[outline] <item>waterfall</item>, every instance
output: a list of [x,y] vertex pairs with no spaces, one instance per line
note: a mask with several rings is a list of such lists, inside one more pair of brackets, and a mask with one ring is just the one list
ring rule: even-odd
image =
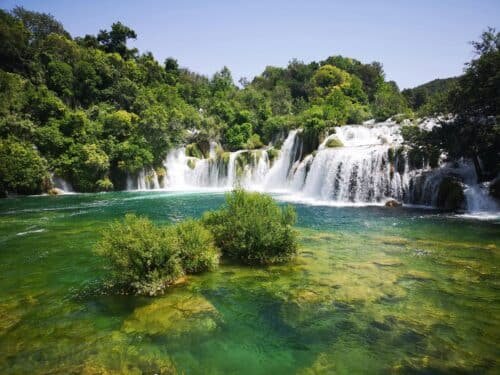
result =
[[355,202],[376,203],[388,198],[403,199],[404,189],[401,176],[396,172],[391,176],[391,166],[388,160],[388,148],[381,146],[376,147],[344,147],[337,149],[325,149],[318,152],[311,165],[303,190],[305,196],[316,197],[322,200],[333,200],[343,202]]
[[467,204],[467,208],[470,213],[491,212],[499,211],[500,207],[498,203],[488,194],[487,186],[478,184],[473,185],[467,186],[465,187],[464,192]]
[[69,193],[73,193],[74,191],[72,186],[69,182],[62,178],[54,175],[52,173],[51,178],[52,184],[55,188],[60,190],[61,191],[66,194]]
[[[330,202],[340,204],[383,204],[388,198],[411,204],[437,206],[440,186],[445,178],[454,178],[462,185],[465,208],[469,211],[499,210],[498,205],[487,193],[487,186],[476,184],[476,176],[472,163],[463,160],[458,163],[441,163],[439,168],[432,169],[425,160],[416,167],[409,162],[410,158],[403,144],[400,125],[390,121],[379,123],[372,121],[359,125],[348,125],[335,128],[335,132],[329,135],[312,154],[302,155],[302,139],[300,130],[290,130],[271,167],[269,148],[257,150],[240,150],[233,152],[221,152],[216,142],[210,142],[209,158],[198,158],[187,156],[184,147],[172,150],[163,162],[166,174],[160,181],[154,169],[140,171],[137,175],[135,185],[131,179],[127,179],[127,189],[135,188],[139,190],[172,189],[182,190],[215,189],[227,190],[239,186],[252,190],[281,193],[286,198],[325,203]],[[428,129],[439,125],[431,118],[420,123],[422,128]]]
[[297,130],[292,130],[289,134],[282,146],[280,154],[264,180],[264,188],[272,191],[281,190],[289,184],[290,172],[296,157],[297,149],[301,143],[297,140]]
[[229,157],[227,176],[227,184],[226,182],[227,187],[231,188],[235,187],[235,181],[237,181],[236,171],[235,167],[235,163],[238,156],[239,155],[243,152],[245,151],[241,150],[240,151],[232,152]]

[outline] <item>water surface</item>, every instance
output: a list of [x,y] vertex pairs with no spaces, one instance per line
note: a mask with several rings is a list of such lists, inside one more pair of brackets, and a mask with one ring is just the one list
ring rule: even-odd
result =
[[155,298],[105,295],[101,286],[105,273],[102,261],[92,254],[92,248],[106,223],[129,212],[145,215],[159,223],[171,223],[187,217],[199,217],[203,211],[218,207],[224,200],[223,194],[140,193],[111,193],[105,194],[3,199],[0,205],[0,374],[47,373],[152,373],[223,374],[414,373],[498,373],[500,369],[500,287],[499,270],[500,222],[475,220],[442,214],[429,210],[370,207],[329,207],[297,205],[301,243],[300,255],[291,264],[266,268],[239,267],[225,264],[216,272],[188,278],[188,283],[171,289],[166,295]]

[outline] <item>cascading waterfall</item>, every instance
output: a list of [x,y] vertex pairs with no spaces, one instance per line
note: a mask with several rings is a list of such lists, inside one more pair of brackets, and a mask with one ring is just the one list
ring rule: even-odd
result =
[[[303,185],[302,191],[305,197],[315,198],[326,201],[331,200],[340,202],[365,203],[374,203],[381,202],[390,198],[402,201],[405,197],[407,174],[406,168],[399,172],[390,159],[390,150],[399,145],[402,141],[399,131],[399,125],[388,123],[362,126],[356,125],[337,128],[336,133],[327,138],[319,147]],[[328,142],[333,138],[343,146],[331,148],[327,147]]]
[[[302,155],[302,139],[300,130],[291,130],[283,143],[276,160],[271,164],[267,149],[253,150],[241,150],[234,152],[216,152],[217,144],[211,141],[208,158],[201,159],[187,156],[184,147],[173,150],[167,155],[164,165],[167,176],[160,178],[153,169],[139,171],[135,184],[130,177],[127,181],[127,188],[143,190],[166,189],[182,190],[215,189],[229,189],[239,186],[252,190],[285,193],[292,199],[349,204],[381,204],[391,198],[407,203],[435,206],[440,185],[444,177],[451,176],[458,178],[463,186],[466,208],[470,211],[498,210],[496,203],[486,192],[485,186],[477,184],[474,169],[470,162],[442,163],[440,168],[432,169],[425,163],[418,168],[409,166],[408,156],[402,144],[401,125],[389,121],[381,123],[368,122],[362,125],[352,125],[337,127],[335,133],[328,136],[315,152],[309,155]],[[421,123],[421,127],[429,129],[436,125],[436,121],[428,120]]]
[[298,140],[297,134],[297,130],[292,130],[289,134],[282,146],[280,154],[273,166],[265,177],[264,182],[264,188],[272,191],[281,190],[288,186],[291,177],[290,173],[294,162],[295,162],[297,151],[301,144]]

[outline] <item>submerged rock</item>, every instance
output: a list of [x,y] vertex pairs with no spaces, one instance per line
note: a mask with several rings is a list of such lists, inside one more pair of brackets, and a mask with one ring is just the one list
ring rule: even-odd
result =
[[385,207],[393,208],[397,207],[401,207],[402,205],[402,203],[394,199],[390,199],[385,203]]
[[182,293],[177,293],[156,299],[149,305],[136,309],[130,318],[124,322],[124,331],[128,333],[141,333],[153,335],[162,335],[177,336],[189,333],[192,334],[202,334],[211,332],[217,328],[220,318],[217,310],[209,301],[201,296]]
[[48,195],[54,196],[59,195],[65,194],[64,193],[64,191],[58,188],[53,188],[47,191]]

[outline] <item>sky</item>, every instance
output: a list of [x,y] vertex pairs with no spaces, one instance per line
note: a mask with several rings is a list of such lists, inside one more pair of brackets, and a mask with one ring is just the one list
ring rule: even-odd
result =
[[229,67],[236,82],[241,77],[253,78],[269,65],[284,66],[294,57],[305,62],[318,61],[337,54],[355,58],[365,63],[378,61],[383,64],[387,79],[396,81],[401,89],[413,87],[436,78],[444,78],[461,74],[465,63],[474,56],[469,41],[476,40],[489,25],[500,30],[500,0],[457,0],[343,1],[309,0],[305,1],[217,0],[193,1],[151,0],[72,0],[0,0],[0,8],[9,10],[18,5],[30,10],[50,13],[63,24],[73,37],[96,33],[101,29],[109,29],[113,22],[120,21],[136,31],[138,38],[129,44],[143,52],[150,51],[162,63],[166,57],[175,57],[181,66],[202,74],[211,75],[225,66]]

